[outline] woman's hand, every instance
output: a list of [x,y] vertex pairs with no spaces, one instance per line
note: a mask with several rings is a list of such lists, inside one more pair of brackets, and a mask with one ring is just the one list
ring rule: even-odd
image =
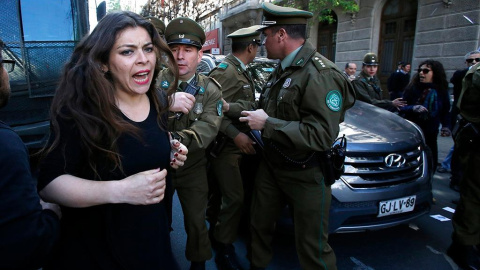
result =
[[428,112],[428,108],[427,110],[424,106],[420,105],[414,105],[413,107],[413,111],[417,113],[419,113]]
[[187,147],[177,140],[176,139],[172,139],[170,135],[171,152],[170,157],[170,165],[173,169],[177,169],[181,166],[183,166],[187,158],[188,151]]
[[119,187],[117,195],[118,203],[126,203],[136,205],[146,205],[158,203],[163,200],[166,186],[166,180],[167,170],[154,169],[138,173],[130,176],[122,180],[118,181]]

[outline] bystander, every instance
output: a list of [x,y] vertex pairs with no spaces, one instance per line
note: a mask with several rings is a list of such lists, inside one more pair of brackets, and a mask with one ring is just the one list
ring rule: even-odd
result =
[[357,67],[355,63],[351,62],[347,62],[344,69],[343,74],[351,81],[353,81],[355,78],[356,73],[357,69]]
[[[60,208],[54,204],[43,202],[37,193],[36,182],[30,171],[28,150],[18,135],[6,124],[0,121],[0,199],[0,269],[39,269],[47,259],[52,248],[59,235],[60,229],[59,217],[61,216]],[[8,102],[10,94],[9,78],[6,70],[3,65],[7,61],[3,59],[3,54],[0,52],[0,108],[4,107]],[[0,50],[3,51],[4,44],[0,39]],[[9,63],[13,70],[14,63]]]
[[394,100],[403,96],[403,93],[405,88],[408,84],[410,80],[410,74],[411,64],[407,62],[400,62],[400,70],[398,70],[392,73],[388,79],[387,83],[387,87],[390,95],[390,100]]

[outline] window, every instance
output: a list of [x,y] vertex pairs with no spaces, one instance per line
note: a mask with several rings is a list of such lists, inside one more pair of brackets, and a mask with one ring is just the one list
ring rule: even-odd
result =
[[20,0],[21,6],[22,18],[24,37],[24,41],[69,41],[74,40],[71,0],[45,0],[41,1],[35,0]]

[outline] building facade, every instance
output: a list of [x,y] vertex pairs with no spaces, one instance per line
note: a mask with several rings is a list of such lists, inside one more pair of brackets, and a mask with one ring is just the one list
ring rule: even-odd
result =
[[[480,47],[480,0],[355,0],[360,8],[358,13],[351,14],[334,9],[333,14],[337,22],[332,24],[320,23],[316,20],[311,20],[309,35],[310,42],[317,46],[318,51],[342,68],[346,62],[354,62],[361,67],[363,56],[369,52],[375,52],[379,57],[380,61],[379,76],[383,83],[394,70],[399,61],[407,61],[412,63],[412,70],[415,70],[420,62],[426,59],[433,59],[442,62],[446,70],[449,79],[455,70],[465,68],[464,55],[468,52]],[[222,51],[225,55],[231,51],[230,41],[226,36],[237,29],[261,23],[262,19],[261,0],[234,0],[223,7],[219,16],[222,26]],[[259,54],[265,56],[265,52],[260,50]]]

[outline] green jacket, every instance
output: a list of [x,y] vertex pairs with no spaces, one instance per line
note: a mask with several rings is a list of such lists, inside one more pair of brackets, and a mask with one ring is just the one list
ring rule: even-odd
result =
[[352,82],[356,92],[357,99],[365,102],[388,110],[393,108],[392,101],[387,99],[383,99],[383,91],[380,87],[380,83],[376,75],[371,82],[368,75],[362,71]]
[[[258,107],[264,110],[269,116],[266,121],[262,134],[266,146],[270,141],[290,158],[297,160],[304,160],[314,151],[327,151],[339,134],[339,125],[344,119],[345,111],[355,103],[355,92],[351,84],[334,64],[316,51],[310,43],[306,42],[296,56],[291,65],[278,75],[279,65],[272,74],[263,89]],[[248,103],[242,102],[230,104],[229,116],[239,116],[243,109],[251,110]]]
[[[231,54],[229,53],[221,63],[210,72],[209,76],[213,77],[222,87],[222,97],[228,102],[235,102],[238,100],[243,100],[251,102],[254,102],[255,98],[255,86],[252,78],[249,72],[242,69],[241,63]],[[241,122],[236,118],[231,119],[227,117],[224,117],[219,131],[223,133],[233,140],[240,132],[246,133],[250,130],[246,124]]]
[[[181,137],[181,141],[189,150],[188,158],[184,166],[180,168],[182,170],[188,168],[188,166],[205,157],[205,150],[217,135],[223,116],[222,110],[221,91],[220,85],[213,79],[201,74],[196,74],[197,78],[197,85],[201,87],[197,95],[195,96],[196,100],[192,109],[189,113],[178,118],[175,113],[169,111],[168,130],[176,133]],[[165,90],[173,83],[173,79],[167,69],[161,71],[157,80],[157,86]],[[182,91],[177,88],[177,92]]]
[[470,69],[466,74],[463,80],[463,84],[462,89],[457,105],[463,118],[470,122],[477,124],[480,124],[480,108],[479,110],[480,102],[480,64],[477,64],[470,68]]

